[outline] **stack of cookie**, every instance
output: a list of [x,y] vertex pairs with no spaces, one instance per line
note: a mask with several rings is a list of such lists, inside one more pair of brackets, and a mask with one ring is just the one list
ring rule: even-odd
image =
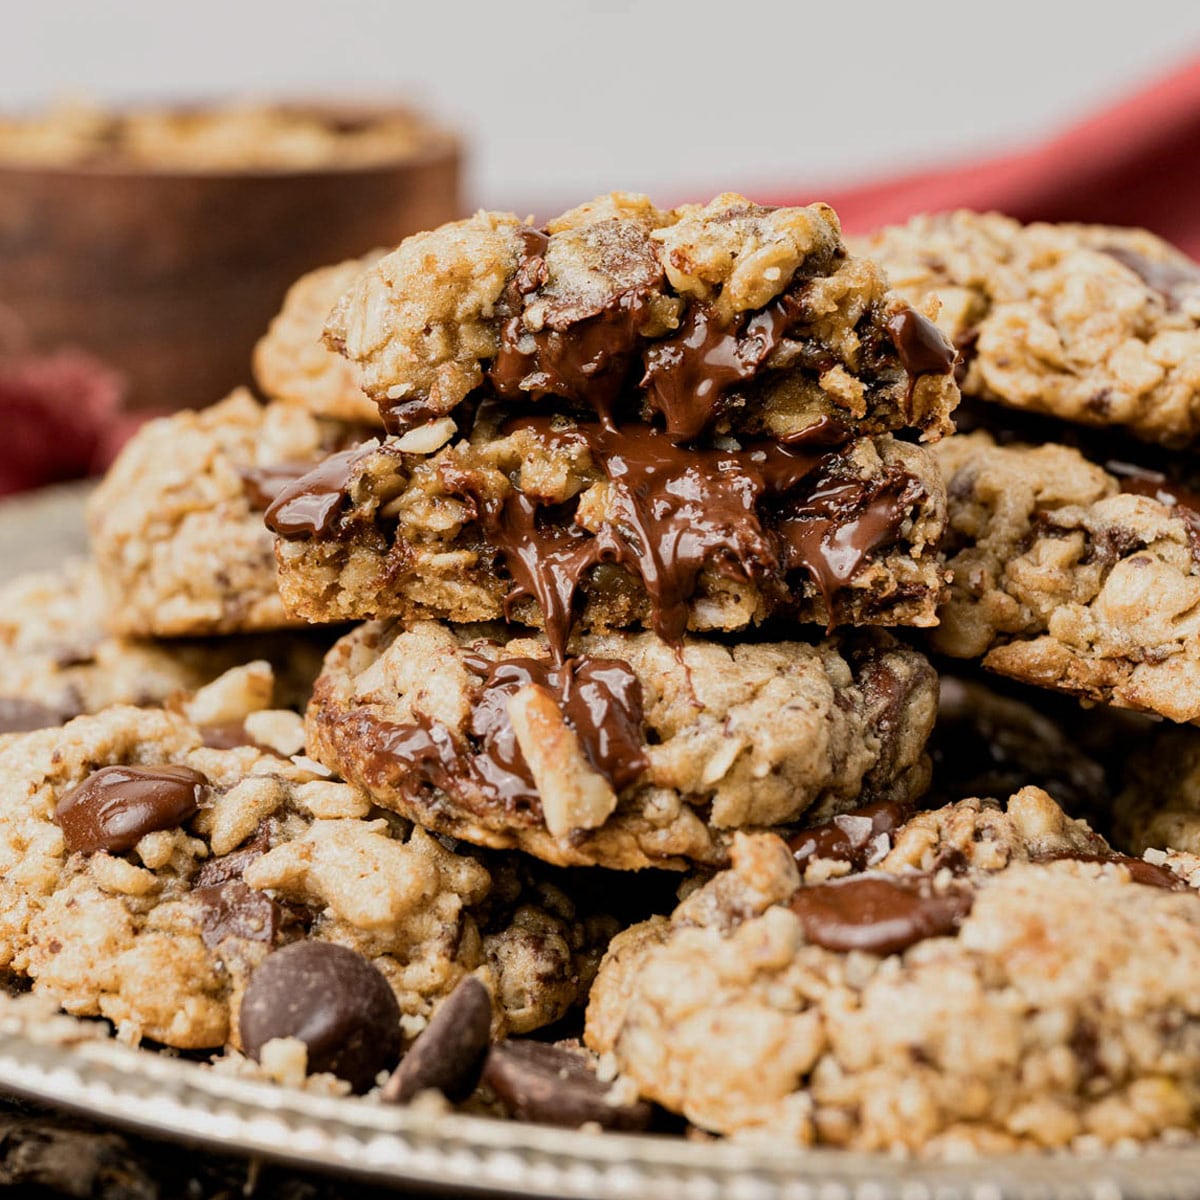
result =
[[[486,212],[300,280],[255,355],[259,389],[149,426],[129,446],[89,505],[95,565],[11,591],[12,694],[0,703],[12,734],[0,738],[0,966],[75,1013],[108,1017],[126,1037],[221,1052],[221,1066],[404,1102],[422,1090],[525,1118],[639,1129],[671,1112],[712,1133],[757,1132],[809,1143],[939,1154],[1148,1141],[1200,1126],[1200,767],[1200,506],[1179,448],[1200,435],[1200,270],[1148,234],[960,215],[916,221],[848,248],[828,207],[766,209],[733,194],[666,213],[639,196],[613,193],[538,226]],[[68,654],[72,626],[90,628],[86,650]]]

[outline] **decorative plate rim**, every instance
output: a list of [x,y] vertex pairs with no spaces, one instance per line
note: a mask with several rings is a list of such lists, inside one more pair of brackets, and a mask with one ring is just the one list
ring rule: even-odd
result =
[[200,1143],[224,1151],[263,1157],[359,1179],[472,1192],[546,1197],[660,1200],[672,1194],[707,1200],[998,1200],[1008,1197],[1074,1200],[1182,1197],[1200,1195],[1200,1145],[1148,1149],[1129,1156],[1004,1155],[953,1162],[927,1162],[832,1149],[807,1149],[765,1140],[695,1142],[676,1137],[577,1131],[424,1109],[393,1107],[351,1097],[323,1096],[207,1070],[196,1063],[90,1036],[70,1044],[11,1010],[0,1017],[0,1088],[158,1137]]

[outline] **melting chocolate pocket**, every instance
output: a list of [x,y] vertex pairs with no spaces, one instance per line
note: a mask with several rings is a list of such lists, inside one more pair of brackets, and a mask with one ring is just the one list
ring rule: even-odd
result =
[[874,874],[856,876],[797,890],[789,905],[800,920],[807,941],[833,951],[846,952],[856,950],[878,955],[895,954],[922,940],[954,933],[972,908],[974,892],[967,884],[956,882],[939,890],[930,875],[893,875]]

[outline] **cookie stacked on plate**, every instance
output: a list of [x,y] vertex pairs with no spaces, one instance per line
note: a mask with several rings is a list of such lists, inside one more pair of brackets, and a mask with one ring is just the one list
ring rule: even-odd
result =
[[[813,1143],[931,1153],[1142,1142],[1200,1123],[1200,905],[1190,885],[1200,844],[1198,605],[1200,514],[1183,454],[1200,419],[1200,295],[1196,268],[1150,235],[964,215],[919,220],[848,248],[828,207],[762,208],[735,194],[665,212],[640,196],[613,193],[539,226],[487,212],[299,280],[254,357],[259,389],[145,427],[89,503],[94,565],[13,588],[5,720],[26,732],[0,738],[0,965],[77,1014],[108,1016],[127,1037],[247,1055],[275,1079],[369,1090],[401,1102],[424,1090],[530,1119],[642,1128],[665,1108],[716,1134],[748,1131]],[[1179,726],[1149,742],[1154,716]],[[1152,747],[1126,762],[1131,736]]]

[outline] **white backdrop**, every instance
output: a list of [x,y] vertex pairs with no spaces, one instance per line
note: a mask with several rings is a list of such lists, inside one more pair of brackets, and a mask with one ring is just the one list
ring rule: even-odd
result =
[[812,4],[791,0],[613,0],[391,3],[377,0],[0,0],[0,107],[22,106],[68,91],[108,99],[240,93],[287,93],[398,90],[427,103],[471,133],[474,154],[469,196],[490,205],[546,209],[612,187],[649,190],[665,203],[726,186],[750,190],[778,181],[810,187],[1009,144],[1052,129],[1200,49],[1200,4],[1193,0],[1040,0]]

